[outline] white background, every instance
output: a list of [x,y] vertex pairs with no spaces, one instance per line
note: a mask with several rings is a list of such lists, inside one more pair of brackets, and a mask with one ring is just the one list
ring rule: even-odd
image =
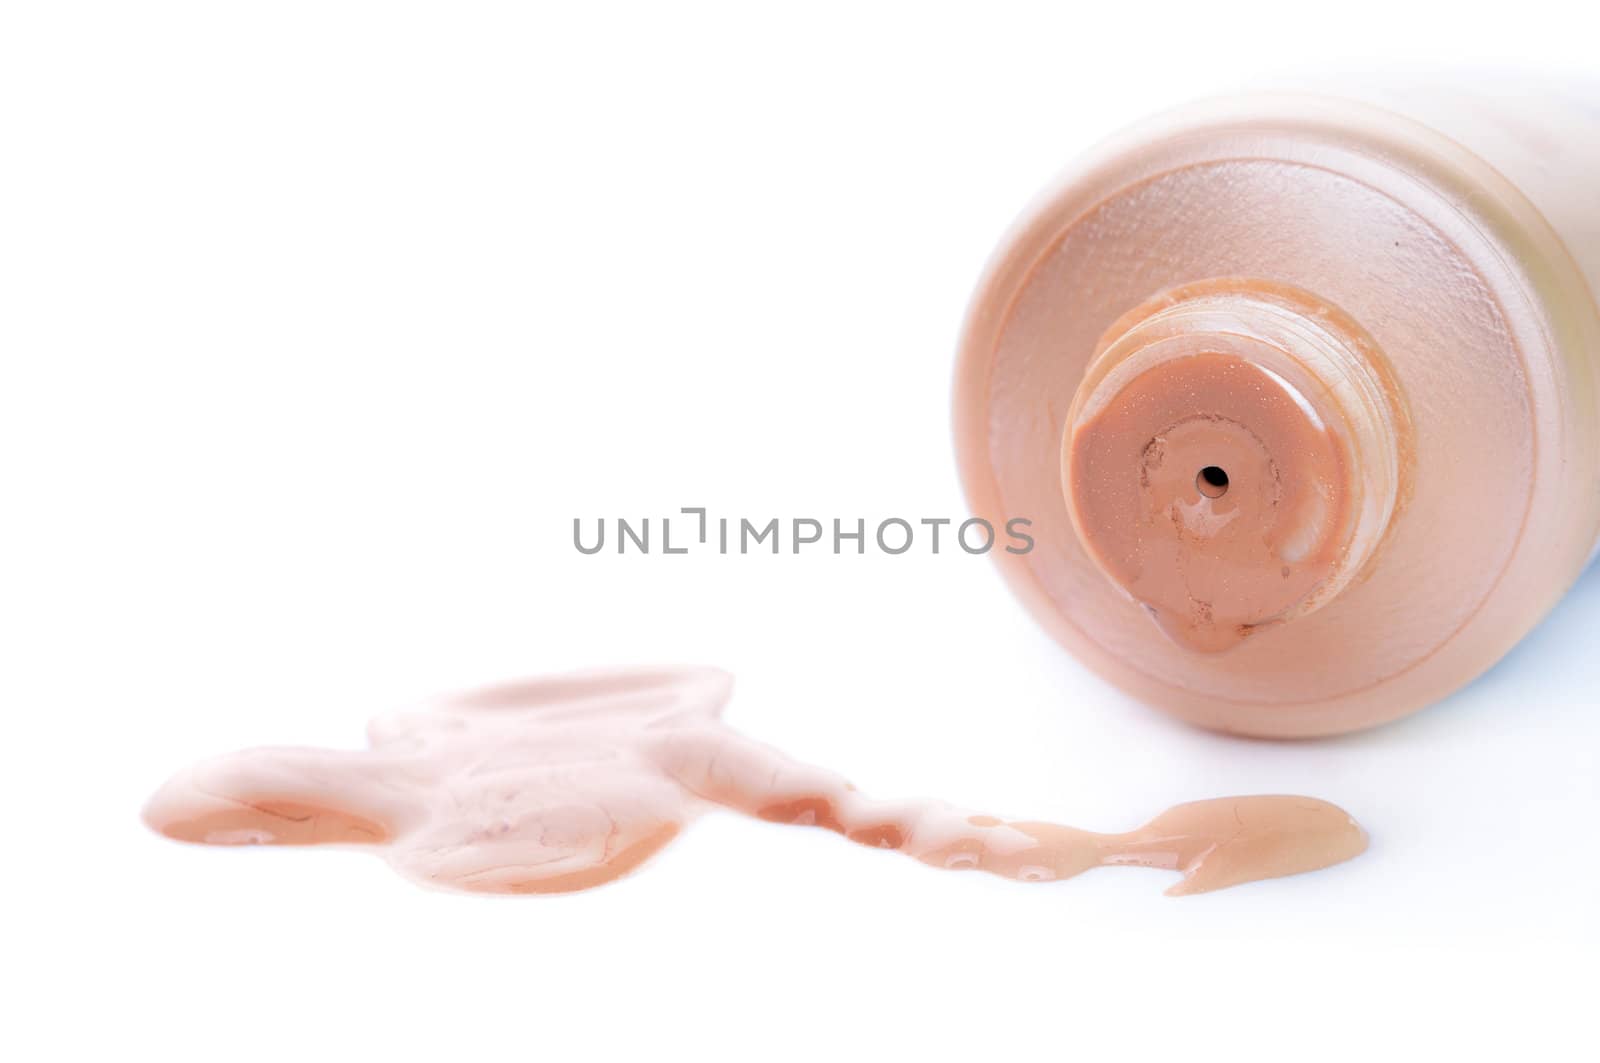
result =
[[[1220,739],[1168,722],[1100,684],[1034,629],[985,560],[964,555],[581,557],[570,546],[572,517],[660,515],[697,504],[729,516],[964,516],[948,436],[951,352],[969,289],[1010,218],[1071,155],[1128,119],[1232,81],[1322,64],[1403,69],[1442,63],[1592,71],[1595,25],[1526,1],[1472,20],[1467,5],[1153,3],[1050,7],[361,4],[6,4],[0,22],[0,400],[6,821],[4,1054],[10,1058],[332,1059],[809,1058],[1210,1058],[1584,1057],[1593,1051],[1600,574],[1592,574],[1508,661],[1447,703],[1379,732],[1298,746]],[[937,871],[824,834],[712,815],[632,879],[585,895],[506,900],[421,892],[359,852],[212,850],[163,842],[137,820],[144,796],[190,759],[257,743],[358,744],[367,715],[423,695],[506,676],[646,660],[713,662],[739,675],[733,723],[884,796],[930,794],[985,810],[1119,830],[1179,801],[1238,792],[1298,791],[1341,802],[1371,829],[1371,853],[1328,872],[1169,901],[1166,873],[1115,869],[1044,887]]]

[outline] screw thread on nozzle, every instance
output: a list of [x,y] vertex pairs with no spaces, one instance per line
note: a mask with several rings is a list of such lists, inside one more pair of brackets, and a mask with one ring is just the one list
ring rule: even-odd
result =
[[1077,391],[1060,446],[1063,489],[1074,528],[1101,572],[1141,604],[1176,642],[1203,653],[1229,649],[1261,628],[1311,613],[1336,597],[1373,557],[1402,493],[1405,419],[1380,352],[1355,322],[1308,293],[1262,281],[1229,278],[1172,289],[1126,315],[1105,335]]

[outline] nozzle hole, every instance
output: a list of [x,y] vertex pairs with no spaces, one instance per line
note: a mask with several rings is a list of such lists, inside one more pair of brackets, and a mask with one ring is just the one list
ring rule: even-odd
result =
[[1220,467],[1212,465],[1202,468],[1196,478],[1196,488],[1201,494],[1211,498],[1219,498],[1227,492],[1229,485],[1229,478],[1227,472]]

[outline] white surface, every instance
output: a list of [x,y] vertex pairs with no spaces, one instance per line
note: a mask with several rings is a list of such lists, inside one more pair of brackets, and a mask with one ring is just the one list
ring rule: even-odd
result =
[[[0,394],[5,742],[7,1058],[328,1059],[379,1048],[396,1058],[1362,1058],[1586,1055],[1594,982],[1600,573],[1484,681],[1407,723],[1339,741],[1284,746],[1221,739],[1171,724],[1103,687],[1033,629],[985,560],[965,556],[579,557],[569,543],[572,517],[661,514],[699,503],[731,516],[962,516],[946,423],[950,351],[971,283],[1008,221],[1060,164],[1116,124],[1230,78],[1314,63],[1503,62],[1551,69],[1592,67],[1593,25],[1536,21],[1537,3],[1446,26],[1400,5],[1119,5],[1083,16],[1050,9],[695,9],[318,3],[10,5],[0,17]],[[1296,790],[1341,802],[1372,830],[1371,853],[1327,872],[1173,902],[1165,873],[1115,869],[1044,887],[938,872],[824,834],[713,816],[632,879],[583,896],[505,901],[420,892],[360,853],[201,850],[158,841],[136,819],[144,795],[191,758],[257,743],[357,743],[369,712],[501,676],[649,660],[715,662],[739,674],[734,723],[883,795],[932,794],[982,809],[1114,830],[1177,801],[1236,792]]]

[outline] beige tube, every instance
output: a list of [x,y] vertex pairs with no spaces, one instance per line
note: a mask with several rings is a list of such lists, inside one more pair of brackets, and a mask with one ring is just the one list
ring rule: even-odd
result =
[[1247,735],[1300,736],[1336,733],[1380,723],[1425,706],[1465,684],[1503,656],[1573,584],[1600,535],[1600,95],[1423,90],[1364,100],[1307,94],[1252,95],[1199,104],[1152,120],[1104,144],[1036,203],[1001,244],[975,296],[961,343],[955,393],[960,467],[973,512],[992,521],[1031,518],[1036,548],[999,559],[1012,587],[1053,635],[1104,677],[1143,700],[1203,726]]

